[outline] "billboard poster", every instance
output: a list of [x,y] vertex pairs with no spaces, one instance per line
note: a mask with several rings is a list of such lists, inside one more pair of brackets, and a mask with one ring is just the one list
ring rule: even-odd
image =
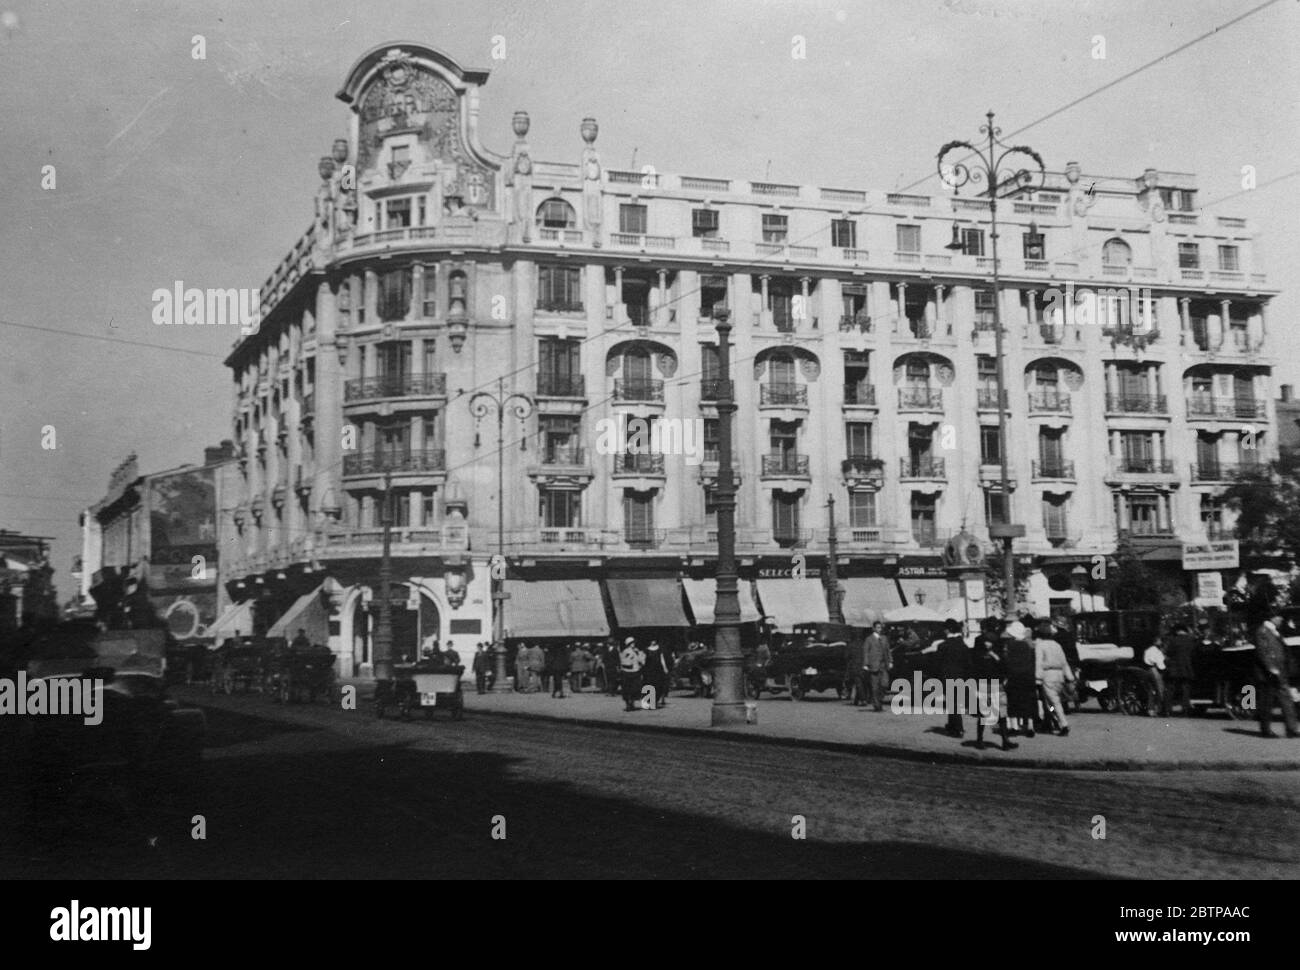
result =
[[[215,468],[189,468],[149,478],[148,503],[150,522],[150,588],[155,591],[215,588],[217,577],[216,506]],[[203,556],[201,575],[195,577],[194,556]]]

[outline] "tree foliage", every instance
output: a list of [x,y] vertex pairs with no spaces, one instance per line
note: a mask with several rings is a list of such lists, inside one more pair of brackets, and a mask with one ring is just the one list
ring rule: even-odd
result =
[[1243,557],[1283,556],[1290,565],[1300,560],[1300,454],[1287,454],[1255,471],[1242,472],[1223,494],[1224,501],[1238,515],[1235,531]]

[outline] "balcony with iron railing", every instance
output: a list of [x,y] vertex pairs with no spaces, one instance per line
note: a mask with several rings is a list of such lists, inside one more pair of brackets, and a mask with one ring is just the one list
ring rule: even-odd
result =
[[900,459],[900,478],[904,480],[943,480],[946,476],[945,459],[938,458],[918,456]]
[[446,376],[442,372],[398,377],[384,376],[354,379],[346,382],[344,388],[344,403],[356,403],[373,400],[399,398],[428,397],[446,397]]
[[854,332],[867,333],[872,332],[872,319],[867,313],[863,312],[841,315],[838,329],[842,332]]
[[577,446],[556,446],[543,448],[540,458],[540,466],[547,468],[583,468],[588,466],[588,457],[585,449]]
[[635,548],[656,548],[663,544],[667,536],[668,530],[662,529],[647,528],[628,528],[623,530],[622,537],[624,542],[627,546]]
[[1187,399],[1187,411],[1189,420],[1264,420],[1267,415],[1267,403],[1250,398],[1229,398],[1206,395],[1193,395]]
[[1009,409],[1008,396],[1004,390],[1000,397],[996,388],[977,388],[977,406],[979,410],[997,410],[1000,401],[1004,410]]
[[1125,393],[1117,394],[1107,393],[1106,398],[1106,409],[1108,413],[1117,414],[1146,414],[1162,416],[1168,416],[1168,408],[1167,397],[1162,394]]
[[943,398],[942,389],[922,386],[911,386],[898,388],[898,410],[903,411],[940,411],[943,407]]
[[536,311],[548,313],[576,314],[585,312],[585,306],[583,302],[578,300],[539,300],[535,306]]
[[664,382],[659,379],[650,379],[636,378],[634,379],[615,379],[613,399],[615,402],[640,403],[664,403]]
[[813,530],[801,529],[796,526],[781,525],[774,528],[772,532],[772,538],[775,544],[784,548],[792,548],[806,546],[813,537]]
[[1054,413],[1067,414],[1071,413],[1071,402],[1069,393],[1053,390],[1034,390],[1029,392],[1029,413]]
[[626,453],[613,455],[613,477],[663,477],[665,473],[664,455],[656,453]]
[[1169,459],[1161,459],[1143,456],[1124,456],[1111,459],[1111,470],[1117,474],[1143,474],[1174,475],[1174,462]]
[[872,407],[876,406],[876,399],[875,386],[865,381],[860,381],[853,383],[847,383],[843,385],[844,395],[844,404],[848,406],[859,406]]
[[445,450],[426,448],[422,449],[380,449],[367,453],[343,456],[343,476],[375,475],[390,472],[396,474],[423,474],[444,472],[446,468]]
[[760,385],[760,407],[797,408],[806,408],[808,404],[808,386],[792,382],[768,382]]
[[1048,459],[1046,460],[1032,460],[1031,465],[1031,475],[1034,480],[1075,480],[1075,465],[1072,460],[1056,459]]
[[1265,472],[1269,466],[1260,462],[1221,462],[1216,461],[1192,463],[1191,469],[1193,482],[1232,482],[1243,476],[1256,476]]
[[701,401],[705,403],[715,402],[720,399],[724,390],[726,391],[728,396],[733,400],[735,395],[734,382],[729,380],[724,383],[721,379],[707,379],[700,382],[701,396]]
[[542,397],[585,399],[586,395],[585,386],[585,377],[581,375],[562,375],[539,373],[537,379],[537,396]]
[[883,459],[865,455],[850,455],[841,462],[842,474],[846,482],[852,483],[865,482],[882,482],[884,477],[885,463]]
[[792,452],[761,455],[761,477],[765,479],[778,478],[810,478],[809,456]]

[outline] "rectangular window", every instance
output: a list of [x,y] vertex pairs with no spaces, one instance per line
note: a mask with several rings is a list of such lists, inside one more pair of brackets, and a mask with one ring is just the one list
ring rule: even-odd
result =
[[906,382],[910,385],[927,385],[929,380],[929,364],[924,361],[918,361],[909,359],[906,365]]
[[423,374],[430,375],[437,372],[436,346],[433,338],[425,338],[423,344]]
[[704,418],[703,423],[703,461],[715,462],[720,460],[720,419],[714,418]]
[[412,354],[412,346],[410,341],[391,341],[377,344],[379,377],[387,384],[400,385],[411,376]]
[[1041,233],[1025,232],[1023,236],[1023,256],[1025,260],[1032,260],[1041,261],[1045,259],[1045,236]]
[[692,209],[692,233],[695,238],[716,238],[719,231],[719,214],[717,210],[709,209]]
[[847,219],[831,219],[831,226],[832,246],[839,248],[857,248],[856,231],[856,221]]
[[1198,243],[1192,242],[1179,242],[1178,247],[1179,268],[1195,270],[1200,268],[1200,248]]
[[437,266],[433,264],[426,264],[424,268],[422,285],[423,291],[421,295],[423,315],[426,318],[435,318],[437,314],[436,294]]
[[427,528],[435,526],[436,522],[436,493],[429,493],[427,492],[422,494],[422,511],[421,524]]
[[1202,494],[1200,498],[1200,519],[1208,539],[1213,540],[1231,538],[1231,532],[1224,527],[1224,500],[1209,494]]
[[772,313],[774,326],[779,330],[785,332],[791,332],[794,328],[793,305],[793,293],[773,286],[769,291],[769,308]]
[[411,493],[403,491],[404,492],[393,492],[391,496],[392,504],[392,526],[399,528],[408,527],[412,525],[410,517],[411,507]]
[[572,228],[575,220],[572,207],[564,200],[552,198],[545,201],[538,212],[538,221],[543,228],[560,229]]
[[869,491],[851,491],[849,495],[849,522],[850,528],[873,528],[877,526],[876,493]]
[[651,545],[655,544],[653,501],[651,495],[625,491],[624,506],[625,541],[632,545]]
[[539,514],[542,528],[579,528],[581,524],[581,492],[576,490],[543,488],[539,490]]
[[539,278],[538,289],[538,308],[546,310],[580,311],[582,307],[580,276],[581,271],[579,267],[542,265],[538,267]]
[[773,522],[773,529],[776,540],[780,543],[791,543],[797,541],[799,537],[799,500],[797,495],[774,491],[772,500]]
[[377,311],[380,319],[385,322],[405,319],[410,309],[412,272],[409,267],[386,272],[379,276],[378,306]]
[[1128,498],[1130,521],[1130,531],[1136,535],[1153,535],[1161,533],[1158,496],[1134,495]]
[[440,437],[438,427],[438,420],[434,417],[426,417],[422,419],[422,440],[424,449],[438,449],[440,442]]
[[639,204],[621,204],[619,208],[620,233],[643,235],[647,233],[647,207]]
[[764,242],[773,243],[785,243],[788,235],[788,217],[784,215],[770,214],[763,214],[762,219],[762,236]]
[[901,224],[896,226],[896,251],[904,253],[919,253],[921,249],[920,226]]
[[401,197],[387,200],[385,206],[386,213],[385,228],[390,229],[405,228],[411,225],[412,208],[410,197]]
[[990,525],[999,524],[1007,524],[1009,519],[1005,497],[1000,491],[994,491],[987,488],[984,493],[986,523]]
[[920,493],[913,493],[911,498],[910,513],[911,527],[913,539],[917,544],[923,547],[933,547],[936,543],[936,500],[934,496]]
[[974,294],[975,312],[975,318],[977,329],[993,330],[994,321],[996,302],[995,293],[991,290],[976,290]]
[[546,415],[539,418],[539,430],[543,463],[550,465],[556,464],[574,466],[582,464],[583,460],[578,443],[580,423],[579,418],[572,416]]
[[727,305],[727,277],[719,275],[701,275],[700,280],[700,318],[710,318],[715,307]]
[[846,422],[845,427],[846,455],[851,458],[866,458],[871,457],[871,424],[867,422]]
[[1044,528],[1047,538],[1051,541],[1059,541],[1067,538],[1066,498],[1062,496],[1050,496],[1044,495],[1042,508]]
[[981,465],[998,465],[1001,461],[1000,435],[998,426],[980,426],[980,445]]
[[962,228],[961,233],[964,254],[972,256],[984,256],[984,231],[976,228]]
[[1219,266],[1219,270],[1227,272],[1235,272],[1239,270],[1238,247],[1234,245],[1220,245],[1218,248]]

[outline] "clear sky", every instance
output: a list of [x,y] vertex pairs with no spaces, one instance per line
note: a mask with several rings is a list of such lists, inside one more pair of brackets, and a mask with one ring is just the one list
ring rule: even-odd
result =
[[[582,116],[600,121],[599,147],[607,166],[652,164],[662,171],[890,190],[929,176],[941,143],[975,136],[988,108],[1008,134],[1212,31],[1219,31],[1014,137],[1041,152],[1051,170],[1077,159],[1086,173],[1134,177],[1149,167],[1198,174],[1201,204],[1237,195],[1211,212],[1255,218],[1270,284],[1283,290],[1269,313],[1280,382],[1300,383],[1300,340],[1292,323],[1300,274],[1300,3],[1256,0],[875,0],[555,0],[551,2],[352,0],[109,3],[0,1],[0,527],[52,536],[60,596],[70,595],[69,565],[79,549],[76,511],[103,495],[111,469],[134,449],[144,472],[201,462],[203,446],[230,436],[231,382],[220,362],[233,341],[233,328],[156,327],[150,320],[151,292],[179,280],[198,287],[258,287],[311,220],[317,161],[346,130],[347,108],[332,97],[358,55],[384,41],[413,40],[440,48],[464,65],[492,70],[482,100],[481,131],[488,148],[508,152],[512,112],[529,111],[534,158],[578,162]],[[1244,165],[1255,166],[1259,188],[1241,192]],[[205,37],[207,60],[192,59],[191,37]],[[41,189],[42,166],[53,164],[54,190]],[[55,427],[55,450],[40,448],[45,426]],[[806,59],[791,57],[796,34],[806,42]],[[491,57],[497,36],[505,39],[505,59]],[[1093,57],[1098,34],[1105,39],[1105,59]]]

